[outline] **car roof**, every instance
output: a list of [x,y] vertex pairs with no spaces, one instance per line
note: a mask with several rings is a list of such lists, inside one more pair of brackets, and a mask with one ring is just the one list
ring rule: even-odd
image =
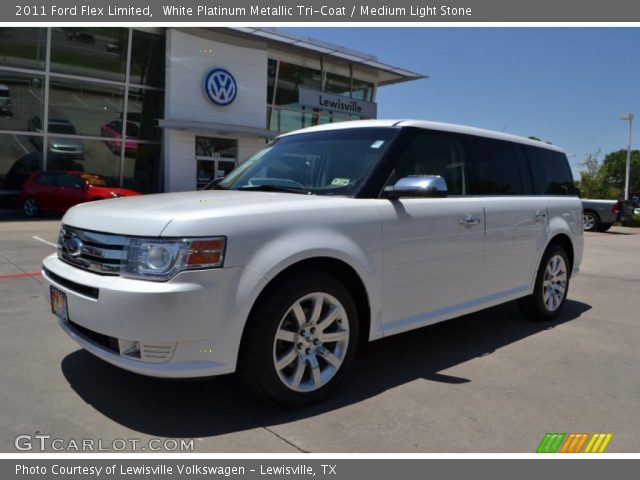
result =
[[457,133],[508,141],[552,150],[564,153],[562,148],[540,141],[510,134],[462,125],[411,119],[392,119],[382,120],[360,120],[348,121],[319,125],[306,128],[283,134],[279,137],[289,136],[298,134],[322,131],[343,130],[357,128],[386,127],[402,128],[407,127],[412,127],[438,131]]

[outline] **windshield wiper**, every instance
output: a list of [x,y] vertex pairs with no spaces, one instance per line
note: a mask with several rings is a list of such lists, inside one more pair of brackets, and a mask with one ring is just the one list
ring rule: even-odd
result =
[[266,184],[262,185],[246,185],[242,187],[239,187],[239,190],[252,191],[278,192],[292,193],[301,194],[311,195],[311,192],[302,188],[294,187],[289,187],[281,186],[270,184]]

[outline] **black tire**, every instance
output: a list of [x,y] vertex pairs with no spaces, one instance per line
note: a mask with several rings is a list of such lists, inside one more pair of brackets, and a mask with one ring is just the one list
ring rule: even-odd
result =
[[[355,356],[359,336],[357,308],[348,290],[339,280],[325,273],[313,271],[289,276],[269,287],[269,291],[254,307],[246,327],[240,353],[238,370],[247,389],[256,395],[275,404],[291,407],[299,407],[317,402],[329,394],[340,382],[351,365]],[[300,327],[293,310],[296,304],[303,310],[305,322],[313,318],[314,298],[321,298],[318,320],[329,318],[328,314],[334,307],[339,312],[333,322],[321,327],[321,322]],[[328,349],[334,359],[342,359],[336,368],[324,359]],[[326,335],[343,336],[345,329],[348,338],[333,342],[324,339]],[[291,339],[275,340],[278,332],[293,335]],[[285,367],[277,368],[278,355]],[[314,377],[313,372],[318,372],[319,377]],[[332,301],[337,301],[341,309]],[[300,368],[302,373],[296,376]],[[316,330],[312,325],[319,325]],[[324,378],[325,384],[319,381]]]
[[25,201],[23,205],[23,210],[25,214],[29,217],[34,217],[38,215],[40,211],[39,205],[36,199],[32,197],[28,197]]
[[[571,274],[571,268],[567,253],[559,244],[551,244],[544,253],[536,276],[534,291],[531,295],[521,298],[517,302],[521,312],[526,318],[536,321],[544,321],[549,320],[557,316],[565,305],[568,292]],[[545,299],[549,299],[549,296],[557,298],[555,294],[562,285],[562,281],[558,279],[558,283],[550,286],[544,285],[549,279],[549,274],[548,269],[552,268],[551,262],[556,260],[559,256],[563,263],[562,269],[564,273],[564,291],[561,300],[555,302],[552,297],[550,306]],[[559,274],[557,278],[562,278]]]
[[613,224],[611,223],[601,223],[598,228],[597,231],[600,232],[605,232],[609,230]]
[[593,231],[597,231],[600,226],[600,219],[597,213],[590,211],[583,211],[583,225],[584,231],[592,232]]

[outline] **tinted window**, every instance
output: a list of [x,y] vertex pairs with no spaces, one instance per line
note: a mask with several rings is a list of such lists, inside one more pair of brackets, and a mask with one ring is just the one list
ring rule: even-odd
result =
[[521,167],[521,161],[518,154],[518,147],[510,142],[473,137],[469,137],[467,153],[472,171],[471,193],[477,195],[520,195],[525,193],[522,182]]
[[55,180],[56,174],[44,173],[39,176],[36,182],[37,184],[44,185],[53,185],[55,184]]
[[62,174],[58,176],[58,186],[65,187],[73,187],[81,185],[84,183],[82,179],[74,175]]
[[577,190],[575,186],[570,168],[566,157],[563,153],[541,148],[527,147],[527,153],[529,161],[530,169],[532,173],[535,193],[541,195],[577,195]]
[[427,133],[417,133],[400,156],[387,184],[392,185],[401,178],[412,175],[438,175],[443,177],[447,183],[449,195],[463,195],[468,193],[465,165],[463,155],[462,140],[458,137],[451,135],[445,135],[425,132]]

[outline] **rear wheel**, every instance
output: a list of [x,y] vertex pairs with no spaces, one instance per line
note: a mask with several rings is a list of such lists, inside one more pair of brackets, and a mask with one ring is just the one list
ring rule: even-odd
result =
[[584,231],[597,231],[600,225],[600,221],[598,215],[594,212],[588,211],[583,212],[583,227]]
[[23,210],[25,214],[30,217],[35,217],[40,212],[39,205],[36,199],[32,197],[28,197],[25,201],[23,205]]
[[550,320],[559,314],[565,303],[569,286],[570,274],[570,263],[564,249],[556,244],[551,244],[545,252],[541,261],[537,275],[533,294],[518,300],[518,305],[523,315],[532,320]]
[[289,277],[278,285],[255,307],[246,329],[241,351],[239,370],[245,384],[250,391],[275,403],[290,406],[301,406],[315,402],[326,396],[340,381],[351,364],[357,347],[358,331],[357,311],[353,299],[342,283],[327,274],[315,272]]

